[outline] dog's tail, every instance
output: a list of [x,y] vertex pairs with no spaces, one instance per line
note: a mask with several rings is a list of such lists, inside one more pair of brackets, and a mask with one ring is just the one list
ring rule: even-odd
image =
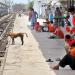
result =
[[22,33],[27,35],[25,36],[28,37],[28,34],[26,33]]

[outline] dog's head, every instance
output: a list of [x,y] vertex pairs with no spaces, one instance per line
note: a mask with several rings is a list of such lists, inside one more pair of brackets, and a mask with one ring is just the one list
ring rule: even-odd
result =
[[15,34],[13,33],[10,32],[6,33],[6,36],[11,36]]
[[10,36],[12,34],[10,33],[6,33],[6,36]]

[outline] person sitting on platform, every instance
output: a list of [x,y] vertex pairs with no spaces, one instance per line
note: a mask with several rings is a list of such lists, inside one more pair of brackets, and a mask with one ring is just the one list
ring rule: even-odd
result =
[[59,67],[63,67],[63,68],[67,65],[69,65],[72,70],[75,70],[75,43],[71,43],[71,45],[69,49],[70,49],[68,53],[63,57],[57,65],[52,68],[52,69],[57,70],[59,70]]
[[[48,17],[46,20],[47,21],[42,23],[45,23],[47,28],[48,28],[48,32],[54,32],[55,30],[53,23],[53,21],[49,21]],[[45,27],[43,27],[42,30],[45,30],[43,28]]]
[[64,38],[64,34],[60,27],[59,26],[55,29],[57,30],[54,32],[55,35],[62,39]]
[[64,34],[60,27],[58,26],[55,30],[55,31],[52,36],[48,37],[52,39],[55,38],[60,39],[64,39]]
[[48,27],[48,31],[52,33],[55,32],[55,28],[53,24],[53,21],[49,21],[51,22],[46,26]]
[[66,36],[65,34],[65,49],[68,54],[69,50],[68,52],[69,49],[68,48],[70,47],[72,43],[75,43],[75,39],[73,39],[71,35],[67,34]]

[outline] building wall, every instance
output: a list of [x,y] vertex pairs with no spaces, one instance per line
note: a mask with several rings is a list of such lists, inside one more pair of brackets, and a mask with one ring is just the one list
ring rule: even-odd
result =
[[[66,9],[68,4],[68,7],[71,5],[70,0],[59,0],[61,1],[64,6],[65,4]],[[72,6],[74,3],[74,7],[75,5],[75,0],[73,0],[74,2],[73,1]],[[71,1],[72,1],[72,0],[71,0]]]
[[52,0],[34,0],[34,7],[33,5],[34,10],[38,13],[39,17],[40,15],[44,16],[45,14],[45,9],[47,9],[47,7],[48,3]]
[[8,3],[8,0],[0,0],[0,2],[6,4],[7,1]]
[[0,0],[1,3],[4,3],[4,0]]
[[5,15],[8,14],[8,7],[6,3],[6,0],[0,0],[0,17]]
[[16,4],[14,5],[13,6],[13,11],[15,12],[19,12],[24,10],[25,9],[25,5],[23,4]]

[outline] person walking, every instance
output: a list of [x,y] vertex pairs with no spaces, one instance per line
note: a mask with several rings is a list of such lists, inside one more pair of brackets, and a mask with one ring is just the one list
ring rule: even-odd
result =
[[30,23],[31,21],[31,26],[33,30],[34,28],[35,23],[36,24],[38,16],[37,12],[33,10],[35,9],[31,8],[30,7],[29,18]]
[[62,14],[58,6],[55,11],[55,18],[54,16],[55,20],[55,26],[60,26],[61,25],[61,21],[62,21],[60,17],[62,16]]

